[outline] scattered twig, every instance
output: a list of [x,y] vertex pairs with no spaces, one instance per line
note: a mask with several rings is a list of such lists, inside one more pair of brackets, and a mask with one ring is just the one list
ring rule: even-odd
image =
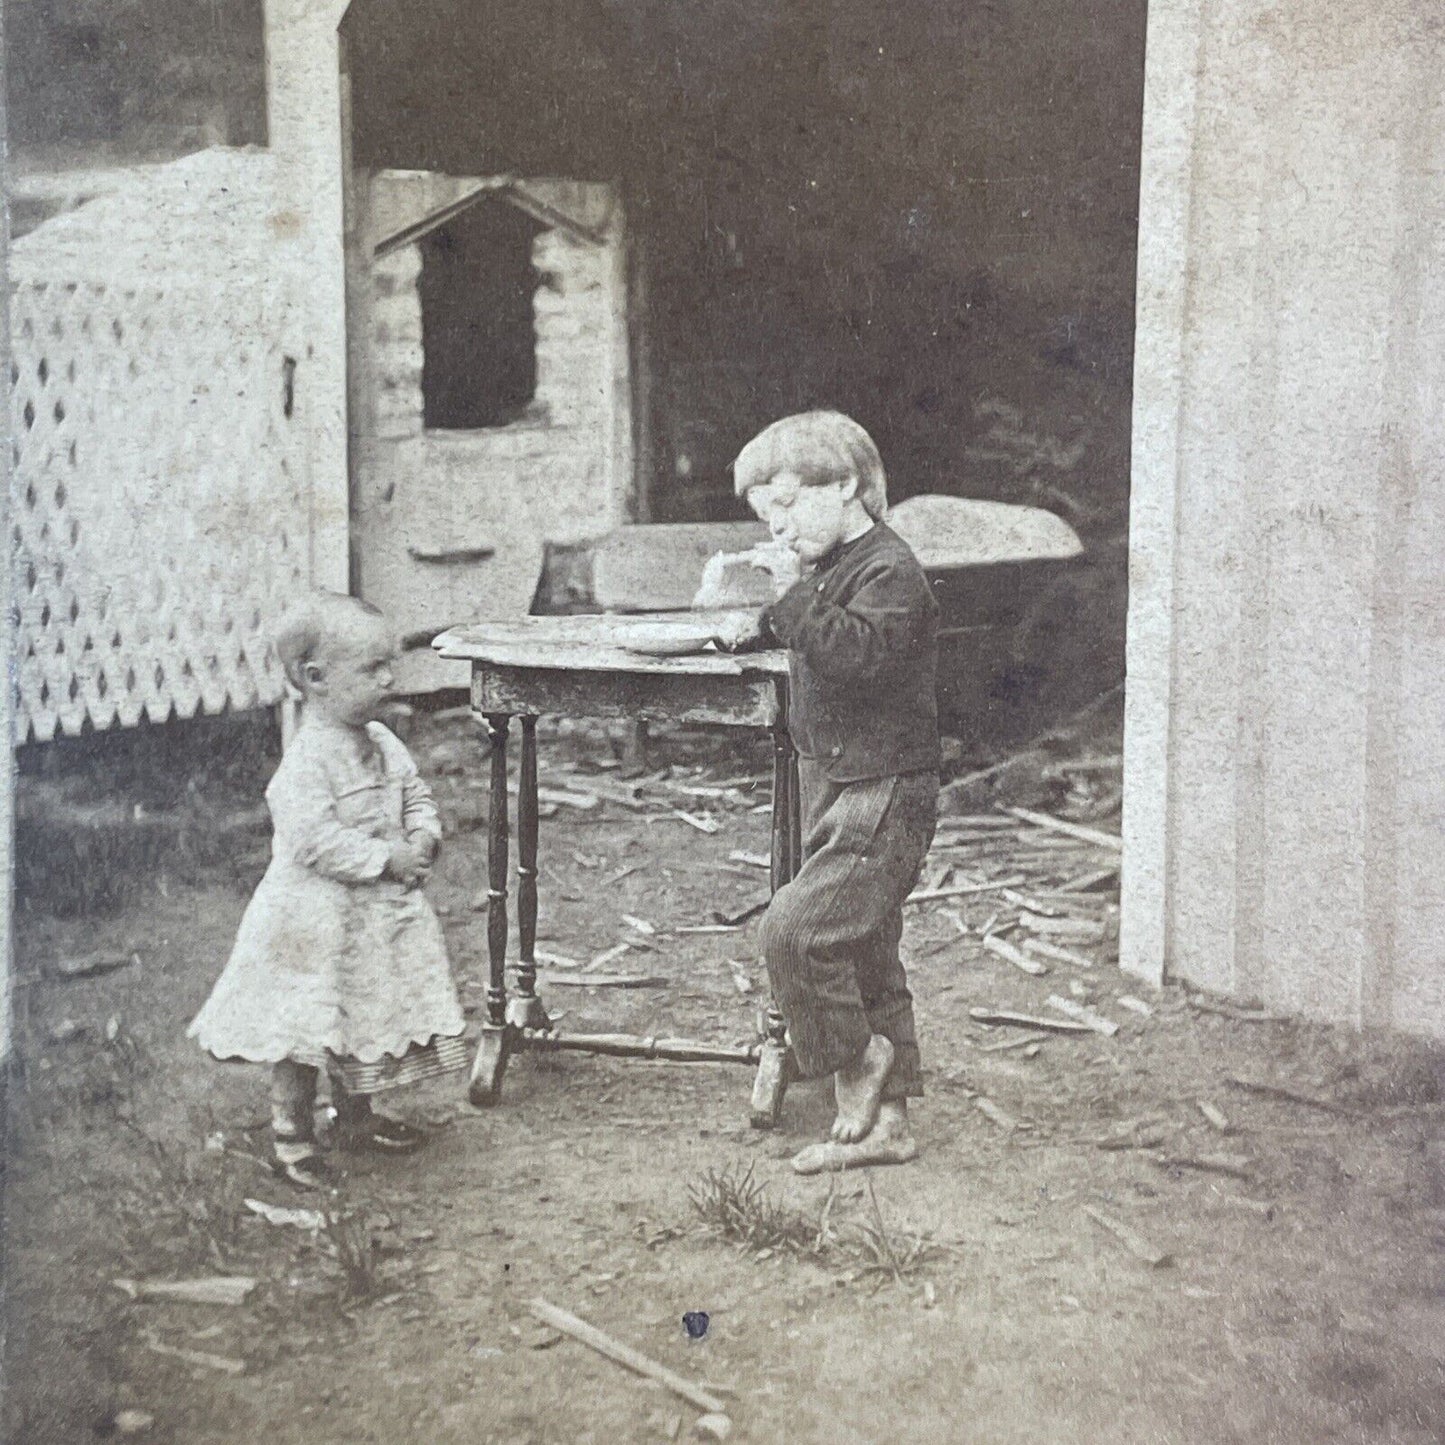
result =
[[244,1359],[221,1355],[210,1352],[178,1347],[164,1343],[151,1334],[146,1334],[144,1338],[145,1347],[155,1354],[179,1360],[187,1364],[210,1369],[233,1376],[239,1376],[245,1372],[247,1365]]
[[1123,843],[1119,836],[1056,818],[1051,815],[1014,807],[1008,807],[1003,810],[1011,816],[1037,827],[1052,831],[1092,844],[1121,851]]
[[983,1007],[972,1007],[968,1012],[974,1021],[985,1024],[1010,1026],[1068,1035],[1080,1035],[1093,1032],[1089,1025],[1072,1021],[1032,1015],[1018,1012],[995,1010]]
[[548,987],[597,988],[641,988],[666,986],[670,980],[660,976],[641,974],[609,974],[584,971],[575,976],[564,976],[547,979]]
[[1262,1096],[1294,1103],[1344,1117],[1349,1117],[1349,1110],[1329,1100],[1297,1090],[1235,1075],[1226,1077],[1226,1083],[1232,1087]]
[[1213,1129],[1222,1134],[1228,1134],[1232,1132],[1232,1127],[1226,1115],[1214,1103],[1204,1100],[1196,1100],[1196,1107]]
[[972,1101],[975,1108],[998,1127],[1007,1133],[1014,1133],[1024,1126],[1010,1114],[985,1096],[977,1094]]
[[1048,1041],[1049,1035],[1041,1032],[1024,1034],[1016,1037],[1000,1041],[981,1047],[978,1051],[984,1054],[990,1054],[1021,1049],[1040,1043]]
[[1172,1255],[1156,1246],[1143,1235],[1125,1223],[1089,1205],[1082,1205],[1082,1212],[1112,1235],[1133,1257],[1154,1268],[1162,1267],[1172,1262]]
[[743,850],[733,850],[728,854],[729,861],[768,871],[771,867],[771,859],[766,855],[758,854]]
[[1208,1154],[1204,1155],[1159,1155],[1155,1161],[1159,1167],[1167,1169],[1175,1168],[1199,1172],[1217,1173],[1245,1181],[1253,1181],[1252,1161],[1245,1155]]
[[1029,936],[1023,943],[1024,949],[1048,959],[1069,964],[1082,969],[1092,969],[1094,965],[1093,960],[1044,939]]
[[1086,1026],[1093,1031],[1107,1037],[1113,1037],[1119,1030],[1118,1024],[1074,1000],[1051,994],[1046,1001],[1048,1006]]
[[1189,994],[1188,999],[1190,1006],[1199,1011],[1237,1021],[1248,1022],[1279,1023],[1289,1022],[1285,1017],[1260,1009],[1250,1008],[1214,1000],[1199,994]]
[[931,890],[921,890],[910,895],[904,901],[908,905],[998,891],[1026,881],[1022,874],[1008,878],[989,882]]
[[616,1363],[665,1387],[700,1410],[718,1414],[725,1412],[726,1407],[723,1401],[638,1351],[564,1310],[541,1298],[533,1298],[526,1307],[539,1319]]
[[994,935],[986,935],[982,941],[983,948],[1017,968],[1021,971],[1032,976],[1042,976],[1049,972],[1048,966],[1032,958],[1008,942]]

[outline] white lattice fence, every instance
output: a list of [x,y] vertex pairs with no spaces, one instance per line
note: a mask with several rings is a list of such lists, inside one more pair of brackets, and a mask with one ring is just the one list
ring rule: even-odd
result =
[[239,279],[168,278],[154,284],[22,281],[12,289],[11,433],[13,441],[12,597],[17,616],[17,738],[42,740],[83,730],[273,703],[283,695],[282,680],[266,642],[266,629],[278,609],[312,578],[310,497],[304,430],[305,350],[287,340],[293,311],[274,284],[249,276]]

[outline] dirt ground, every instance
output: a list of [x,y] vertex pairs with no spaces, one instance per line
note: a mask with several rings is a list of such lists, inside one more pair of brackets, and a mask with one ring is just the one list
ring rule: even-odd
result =
[[[981,948],[976,930],[991,905],[967,898],[911,908],[906,938],[929,1090],[914,1112],[922,1156],[911,1166],[834,1180],[796,1178],[786,1160],[831,1117],[819,1085],[792,1088],[778,1134],[748,1128],[748,1070],[531,1054],[513,1062],[500,1108],[473,1112],[458,1079],[396,1098],[397,1109],[436,1128],[423,1155],[351,1166],[339,1225],[320,1233],[260,1218],[243,1201],[308,1206],[254,1161],[264,1146],[264,1071],[210,1063],[182,1035],[220,968],[266,848],[254,827],[225,864],[175,877],[159,862],[134,879],[117,907],[76,917],[31,896],[21,919],[7,1186],[8,1440],[71,1443],[145,1424],[150,1440],[610,1442],[688,1438],[699,1411],[536,1322],[525,1306],[541,1295],[723,1396],[735,1441],[1422,1442],[1445,1439],[1445,1188],[1439,1172],[1445,1081],[1437,1055],[1408,1042],[1212,1011],[1175,987],[1153,994],[1103,966],[1030,978]],[[734,933],[673,933],[763,901],[766,875],[726,855],[767,849],[763,745],[680,736],[657,742],[650,765],[697,789],[756,774],[724,796],[678,794],[683,808],[720,825],[711,835],[663,810],[560,805],[542,822],[542,949],[582,964],[626,939],[637,945],[608,967],[664,977],[664,987],[546,990],[567,1026],[738,1041],[751,1037],[765,985],[747,924]],[[452,825],[433,889],[468,1003],[480,1005],[484,970],[482,758],[460,723],[423,721],[412,741]],[[969,1017],[975,1005],[1041,1012],[1071,981],[1121,1026],[1116,1036],[1051,1037],[1034,1053]],[[111,1281],[217,1274],[253,1275],[258,1287],[241,1306],[130,1301]],[[749,1169],[768,1206],[748,1212],[754,1242],[731,1240],[692,1203]],[[594,733],[544,734],[541,766],[613,763]],[[56,961],[111,951],[137,960],[92,978],[57,977]],[[1138,1259],[1087,1210],[1128,1226],[1169,1258],[1156,1266]],[[368,1236],[357,1267],[370,1293],[349,1296],[339,1257]],[[1239,1088],[1234,1076],[1292,1089],[1312,1104]],[[689,1312],[709,1317],[701,1339],[683,1327]],[[1151,1017],[1118,1005],[1121,993],[1143,998]],[[1201,1101],[1223,1112],[1229,1133],[1208,1122]]]

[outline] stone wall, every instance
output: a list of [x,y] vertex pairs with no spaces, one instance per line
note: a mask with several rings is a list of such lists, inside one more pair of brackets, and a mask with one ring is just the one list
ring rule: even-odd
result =
[[[359,434],[355,548],[361,593],[393,614],[402,632],[418,634],[473,617],[526,612],[538,581],[544,543],[581,543],[626,521],[632,484],[623,221],[615,193],[606,183],[528,180],[526,193],[604,238],[601,245],[556,226],[539,231],[531,254],[540,281],[534,298],[537,376],[535,397],[522,416],[507,425],[471,430],[427,429],[422,382],[424,358],[420,246],[410,243],[372,260],[368,292],[354,311],[353,365],[360,369],[352,392]],[[478,187],[477,180],[416,172],[381,172],[367,186],[366,248]],[[480,204],[511,204],[499,197]]]

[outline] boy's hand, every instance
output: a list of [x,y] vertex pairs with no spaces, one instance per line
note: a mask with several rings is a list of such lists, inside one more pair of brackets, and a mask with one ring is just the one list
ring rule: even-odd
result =
[[748,556],[752,565],[769,572],[779,596],[797,582],[801,575],[801,561],[793,549],[776,541],[758,545]]
[[433,833],[423,830],[415,830],[407,834],[407,840],[419,853],[423,866],[428,869],[433,866],[439,851],[440,841]]
[[738,611],[725,614],[717,620],[714,636],[719,645],[726,650],[732,651],[761,638],[761,613],[756,611]]
[[418,848],[406,838],[391,844],[387,865],[388,875],[408,888],[414,887],[426,878],[427,866]]

